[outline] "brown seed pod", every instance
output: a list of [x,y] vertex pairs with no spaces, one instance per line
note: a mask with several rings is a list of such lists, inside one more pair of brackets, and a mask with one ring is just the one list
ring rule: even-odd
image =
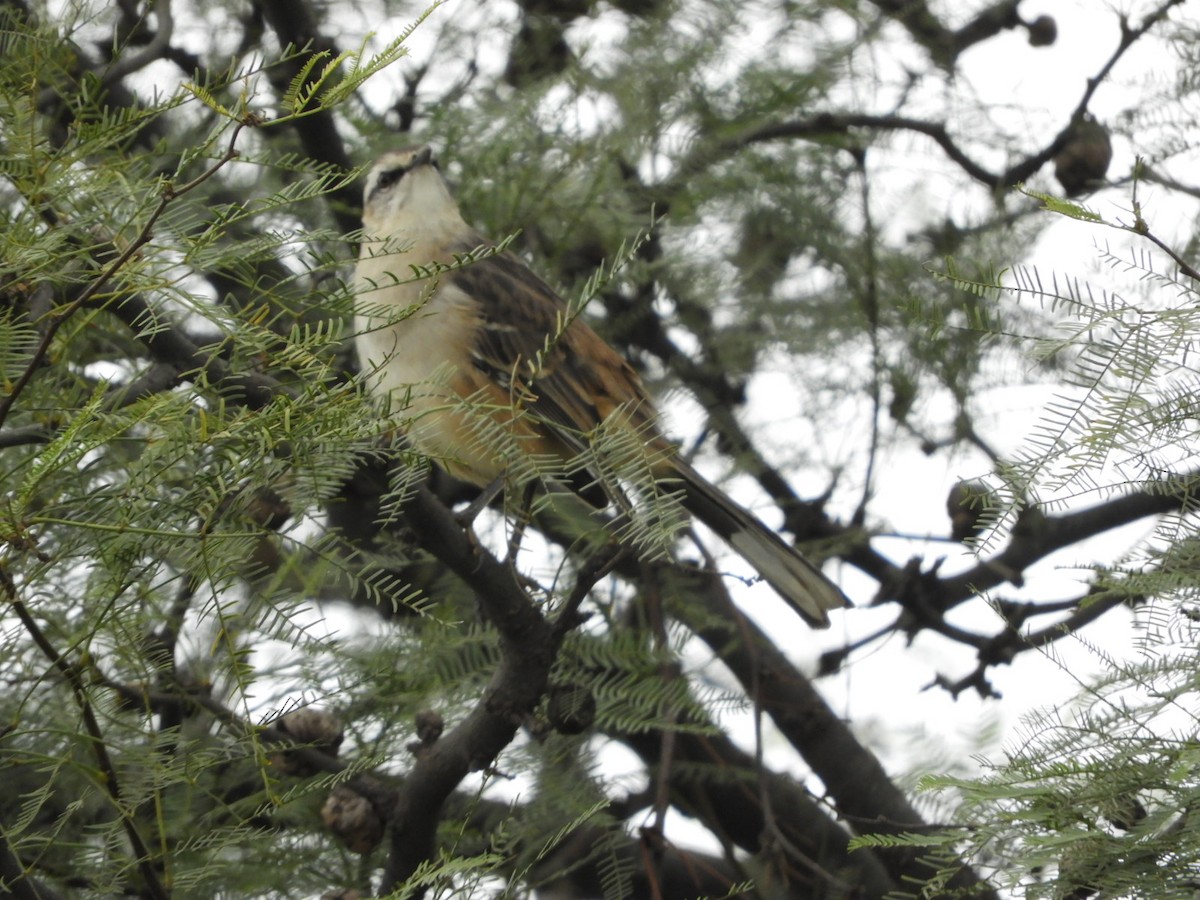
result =
[[994,499],[986,484],[980,481],[959,481],[951,488],[945,505],[951,522],[951,538],[960,541],[965,541],[980,534],[984,528],[981,519],[988,507],[994,504]]
[[[332,756],[336,756],[344,737],[343,725],[337,716],[325,710],[311,707],[304,707],[285,714],[273,723],[274,727],[300,745],[304,745]],[[315,774],[317,770],[297,753],[285,750],[271,755],[272,762],[284,774],[303,776]]]
[[1051,15],[1040,15],[1031,22],[1024,23],[1028,33],[1028,41],[1030,45],[1035,47],[1048,46],[1055,43],[1057,36],[1057,26],[1056,21]]
[[305,707],[285,714],[275,722],[275,726],[297,742],[312,746],[335,757],[344,738],[343,725],[338,717],[329,711],[312,707]]
[[1070,125],[1064,147],[1054,158],[1055,175],[1069,198],[1103,186],[1113,153],[1110,137],[1106,129],[1090,115],[1085,115],[1082,119]]
[[326,827],[354,853],[365,855],[378,846],[383,837],[384,823],[369,801],[346,785],[338,785],[331,791],[322,807],[321,818]]
[[547,718],[554,729],[562,735],[577,735],[587,730],[594,723],[596,711],[596,701],[590,689],[582,685],[566,683],[551,686],[548,693],[547,710]]

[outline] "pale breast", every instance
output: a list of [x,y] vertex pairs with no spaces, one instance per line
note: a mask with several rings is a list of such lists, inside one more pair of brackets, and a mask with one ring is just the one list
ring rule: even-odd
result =
[[[362,370],[372,393],[386,399],[392,412],[404,412],[407,433],[417,448],[457,476],[484,484],[500,473],[495,450],[480,434],[478,402],[474,413],[461,401],[486,384],[470,362],[469,352],[478,323],[475,301],[451,284],[435,285],[429,280],[398,284],[392,274],[396,268],[394,257],[391,262],[369,259],[360,262],[357,278],[356,346]],[[494,419],[495,407],[487,417]]]

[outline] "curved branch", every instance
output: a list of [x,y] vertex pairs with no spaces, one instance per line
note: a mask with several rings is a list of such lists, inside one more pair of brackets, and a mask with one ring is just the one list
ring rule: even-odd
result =
[[[850,877],[865,897],[883,897],[898,887],[873,854],[847,851],[848,835],[795,779],[759,767],[753,756],[738,748],[723,734],[698,734],[690,730],[675,734],[674,763],[669,779],[672,803],[688,815],[698,818],[723,842],[763,856],[798,896],[844,895],[851,893],[841,878]],[[634,750],[652,771],[659,761],[659,738],[655,732],[643,732],[615,736]],[[787,846],[779,847],[771,836],[776,832]],[[762,799],[770,797],[769,813]]]
[[[1030,604],[1001,603],[1001,609],[1007,613],[1007,627],[989,639],[964,633],[958,636],[947,633],[952,630],[943,623],[934,630],[978,648],[978,664],[970,674],[956,680],[938,674],[933,683],[947,690],[955,698],[967,688],[973,688],[982,698],[1001,697],[987,678],[987,671],[991,666],[1009,664],[1022,652],[1042,648],[1058,640],[1075,634],[1113,609],[1129,605],[1133,600],[1125,595],[1094,588],[1077,600],[1069,602],[1072,613],[1054,624],[1030,633],[1022,633],[1021,628],[1028,616],[1046,611],[1044,606]],[[1049,606],[1060,606],[1065,604],[1057,603]]]
[[1013,580],[1034,563],[1061,549],[1148,516],[1174,512],[1193,499],[1195,485],[1200,481],[1200,470],[1174,478],[1148,483],[1139,491],[1119,496],[1099,505],[1075,512],[1048,517],[1035,510],[1027,513],[1014,531],[1007,548],[961,574],[940,579],[938,601],[939,611],[945,611],[989,589]]
[[121,54],[103,73],[102,79],[105,86],[114,84],[127,76],[144,68],[157,60],[167,58],[174,27],[174,21],[170,0],[154,0],[154,12],[158,20],[158,27],[152,39],[137,54]]
[[[859,834],[926,830],[930,827],[889,777],[874,754],[863,746],[816,690],[810,681],[793,666],[771,638],[738,612],[717,577],[700,573],[688,595],[693,602],[675,612],[721,659],[817,775],[842,815]],[[922,858],[924,850],[896,850],[880,856],[879,863],[897,885],[926,879],[932,874]],[[970,896],[996,897],[990,888],[965,866],[953,881],[958,887],[971,889]]]
[[1021,0],[1004,0],[984,9],[969,22],[956,30],[946,27],[929,9],[924,0],[871,0],[881,11],[895,18],[906,28],[913,39],[927,49],[937,64],[949,69],[953,67],[957,59],[966,49],[1006,29],[1016,28],[1022,24],[1017,8]]
[[[256,409],[264,407],[286,390],[279,382],[267,375],[237,371],[213,349],[203,349],[188,337],[182,328],[168,321],[151,307],[141,294],[127,294],[106,303],[105,307],[127,325],[146,347],[152,360],[175,371],[177,383],[201,375],[226,399]],[[163,384],[164,372],[160,369],[154,372],[154,384]]]
[[236,147],[237,140],[244,125],[240,124],[234,127],[225,153],[199,175],[186,183],[178,186],[169,183],[162,188],[158,201],[137,235],[119,255],[110,263],[66,306],[52,314],[44,327],[41,338],[25,367],[5,396],[0,401],[0,426],[2,426],[14,405],[49,351],[53,338],[68,319],[87,305],[140,250],[152,239],[155,224],[173,201],[201,185],[238,155]]
[[468,773],[488,767],[513,739],[520,725],[544,694],[559,643],[554,630],[519,584],[514,571],[477,544],[425,486],[418,486],[402,510],[421,545],[473,587],[488,619],[500,634],[502,660],[478,703],[459,725],[450,730],[418,758],[400,790],[391,823],[391,850],[384,874],[383,891],[394,891],[434,856],[439,809]]
[[36,647],[70,687],[88,737],[91,752],[96,761],[97,780],[112,802],[134,855],[134,863],[146,895],[154,900],[169,900],[169,894],[160,877],[155,857],[142,835],[132,809],[127,806],[115,763],[109,753],[108,745],[88,693],[79,665],[63,656],[55,647],[19,596],[15,584],[4,565],[0,565],[0,588],[10,608]]
[[[793,138],[816,139],[850,135],[856,129],[880,131],[910,131],[931,138],[946,156],[972,179],[994,190],[1023,183],[1060,152],[1069,139],[1071,124],[1083,116],[1094,94],[1129,48],[1161,21],[1173,7],[1181,5],[1184,0],[1167,0],[1147,15],[1138,27],[1132,28],[1122,19],[1120,43],[1096,74],[1090,78],[1070,120],[1048,145],[1018,161],[1002,172],[993,172],[971,158],[957,143],[943,123],[895,115],[824,112],[807,118],[798,118],[758,125],[738,131],[739,123],[727,123],[724,128],[713,128],[714,134],[734,130],[735,136],[706,144],[701,142],[691,154],[680,162],[671,178],[655,187],[660,206],[669,206],[672,197],[686,189],[695,174],[753,144]],[[980,14],[977,21],[990,21],[990,29],[1007,15],[1010,7],[1014,16],[1016,4],[1005,1]],[[925,9],[923,4],[874,0],[883,9],[898,12],[903,8],[908,16]],[[940,47],[954,43],[950,36],[969,34],[970,24],[958,32],[948,32],[939,26],[931,43]]]

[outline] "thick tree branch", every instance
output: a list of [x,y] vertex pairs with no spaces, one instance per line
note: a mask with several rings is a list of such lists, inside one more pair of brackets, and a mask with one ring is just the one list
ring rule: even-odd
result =
[[[224,398],[256,409],[264,407],[286,390],[278,381],[264,374],[239,372],[224,359],[216,348],[202,350],[181,328],[153,309],[141,294],[126,294],[106,303],[105,307],[127,325],[146,347],[154,361],[175,371],[178,381],[190,380],[200,375]],[[154,373],[155,383],[165,381],[163,370]]]
[[742,869],[727,859],[675,846],[665,846],[656,851],[652,872],[648,866],[644,842],[625,837],[603,858],[597,858],[595,851],[612,838],[599,829],[585,826],[567,835],[534,869],[538,897],[562,900],[604,897],[606,884],[614,862],[629,872],[630,900],[687,900],[691,898],[729,896],[731,890],[745,879]]
[[[821,780],[839,812],[858,833],[920,831],[929,827],[871,753],[827,704],[809,680],[795,668],[771,638],[738,612],[718,578],[702,572],[691,577],[695,587],[688,594],[691,602],[675,611],[723,661],[758,705],[767,714]],[[928,877],[931,873],[918,850],[899,850],[881,855],[880,863],[897,886]],[[996,896],[965,866],[954,884],[976,892],[971,896],[988,897]]]
[[[307,0],[263,0],[261,5],[266,21],[275,32],[281,45],[307,51],[293,57],[275,69],[278,75],[272,79],[281,93],[300,72],[309,53],[327,52],[335,59],[339,52],[334,41],[320,32],[312,4]],[[297,117],[292,124],[309,158],[334,165],[345,171],[352,169],[353,164],[338,131],[334,114],[328,110],[320,110],[310,115]],[[346,184],[329,194],[330,208],[341,231],[349,234],[360,227],[358,210],[361,200],[356,185]],[[315,79],[320,71],[319,64],[309,78]]]
[[[762,856],[760,874],[767,888],[792,896],[818,896],[829,890],[835,895],[848,889],[842,878],[849,878],[867,897],[883,897],[898,886],[870,854],[848,854],[846,846],[849,836],[794,779],[761,769],[752,756],[739,749],[723,735],[701,735],[689,730],[676,734],[673,769],[670,778],[671,802],[685,813],[702,821],[721,841]],[[659,740],[654,732],[618,736],[653,770],[659,762]],[[764,794],[770,797],[769,813],[763,802]]]
[[52,440],[58,430],[42,425],[32,425],[0,431],[0,449],[18,446],[24,446],[34,444],[45,444]]
[[926,48],[936,63],[947,69],[952,69],[960,55],[971,46],[994,36],[1003,30],[1017,28],[1023,23],[1018,11],[1019,0],[1004,0],[984,9],[969,22],[958,29],[950,29],[935,16],[923,0],[871,0],[881,11],[897,20],[907,29],[914,40]]
[[1193,500],[1196,486],[1200,481],[1200,472],[1193,472],[1175,478],[1147,484],[1137,491],[1119,496],[1093,507],[1055,516],[1045,516],[1036,511],[1027,512],[1014,530],[1010,542],[1000,553],[985,560],[962,574],[941,579],[938,587],[937,609],[943,612],[981,593],[1013,579],[1014,574],[1022,573],[1031,565],[1057,551],[1142,518],[1176,511]]
[[478,545],[428,489],[419,485],[404,506],[404,515],[421,545],[467,582],[474,590],[487,618],[498,630],[503,658],[478,703],[462,722],[450,730],[418,758],[400,790],[391,825],[391,848],[384,876],[383,891],[395,891],[433,855],[440,808],[467,773],[489,767],[514,737],[518,728],[544,694],[558,645],[554,630],[522,588],[512,570]]
[[[525,877],[540,897],[570,900],[602,896],[615,864],[627,872],[632,900],[687,900],[691,898],[728,896],[732,887],[746,880],[745,870],[739,863],[717,856],[668,845],[660,847],[652,874],[647,867],[644,841],[625,834],[618,823],[602,826],[585,823],[565,834],[551,836],[559,839],[552,845],[539,845],[540,837],[519,842],[511,864],[504,867],[513,878]],[[447,814],[468,823],[467,833],[477,837],[473,842],[459,848],[460,852],[481,853],[493,848],[493,837],[502,833],[511,841],[511,825],[526,818],[525,806],[458,792],[447,801]],[[618,803],[606,812],[621,819],[634,813]],[[525,872],[524,859],[537,858],[529,872]]]
[[139,71],[157,60],[167,58],[174,27],[174,20],[171,7],[171,0],[154,0],[153,10],[157,19],[157,29],[149,42],[136,53],[128,52],[120,53],[115,61],[103,70],[103,82],[107,85],[113,85],[133,73]]

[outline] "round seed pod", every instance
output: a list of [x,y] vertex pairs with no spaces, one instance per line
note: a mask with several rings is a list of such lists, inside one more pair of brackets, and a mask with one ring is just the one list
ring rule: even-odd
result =
[[365,855],[378,846],[384,834],[384,823],[370,802],[352,789],[345,785],[339,785],[331,791],[322,807],[321,816],[326,827],[354,853]]
[[547,719],[556,731],[565,735],[576,735],[584,732],[594,724],[596,709],[596,700],[590,689],[582,685],[566,683],[551,686],[548,694],[547,711]]
[[1025,23],[1028,34],[1028,41],[1031,46],[1038,47],[1053,45],[1057,38],[1057,26],[1056,21],[1051,15],[1040,15],[1031,22]]

